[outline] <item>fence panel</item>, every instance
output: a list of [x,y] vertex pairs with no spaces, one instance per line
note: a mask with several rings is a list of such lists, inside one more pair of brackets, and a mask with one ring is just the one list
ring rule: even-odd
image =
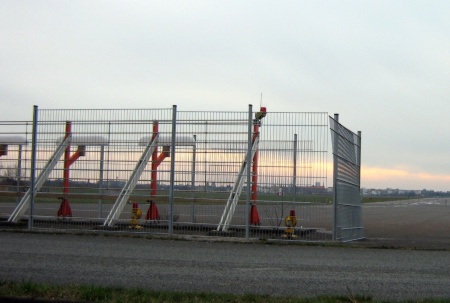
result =
[[1,121],[0,124],[0,217],[5,218],[9,216],[19,202],[21,196],[27,189],[29,185],[30,167],[31,136],[32,130],[32,121]]
[[338,122],[337,114],[334,119],[330,116],[330,126],[332,137],[334,161],[334,214],[333,239],[341,241],[352,241],[364,238],[364,231],[362,221],[362,212],[360,194],[360,177],[361,155],[361,136],[353,133]]
[[[332,216],[331,193],[327,191],[328,115],[324,113],[268,113],[255,129],[255,121],[249,121],[252,125],[252,136],[259,135],[258,156],[251,161],[251,185],[250,209],[246,209],[247,197],[247,184],[246,179],[226,235],[244,237],[246,233],[246,223],[250,223],[250,237],[257,238],[277,239],[283,236],[286,229],[284,222],[291,210],[295,210],[297,223],[294,235],[288,234],[289,238],[303,240],[331,240],[331,220]],[[187,112],[179,111],[177,121],[177,133],[195,137],[195,154],[191,155],[191,149],[177,147],[176,163],[177,167],[176,176],[175,209],[176,233],[189,234],[214,235],[223,213],[248,151],[248,112],[219,113],[215,112]]]
[[[331,194],[327,189],[327,169],[328,121],[326,113],[270,113],[256,120],[256,112],[207,112],[177,111],[176,117],[175,150],[171,149],[173,109],[125,110],[79,110],[39,109],[37,128],[36,178],[48,171],[48,177],[38,190],[33,205],[33,228],[98,230],[209,236],[214,235],[275,239],[284,237],[293,240],[326,240],[330,239],[332,216]],[[237,197],[235,208],[226,227],[217,234],[228,202],[233,197]],[[31,145],[22,152],[24,173],[30,175]],[[4,217],[18,204],[2,193],[2,199],[7,199],[9,203],[2,203]],[[49,163],[59,147],[63,151],[54,166],[49,169]],[[292,214],[298,224],[286,226],[286,219]],[[18,151],[9,154],[11,161],[17,161]],[[27,221],[29,212],[25,212],[20,218]],[[25,133],[31,133],[31,126],[27,123]],[[175,156],[175,167],[171,169],[171,158]],[[173,189],[173,206],[169,203]],[[251,160],[247,165],[248,153]]]

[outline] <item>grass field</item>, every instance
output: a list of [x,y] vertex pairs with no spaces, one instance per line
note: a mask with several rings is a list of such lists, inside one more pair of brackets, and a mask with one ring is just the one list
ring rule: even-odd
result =
[[[99,200],[104,200],[105,203],[113,203],[120,193],[120,190],[106,190],[101,193],[98,189],[88,188],[84,188],[80,189],[74,188],[66,195],[62,193],[62,189],[54,189],[50,192],[39,192],[36,197],[36,203],[43,203],[54,202],[63,197],[70,198],[71,203],[97,204]],[[186,203],[195,202],[201,204],[206,204],[211,203],[226,202],[230,194],[229,192],[203,191],[175,191],[174,196],[175,203]],[[294,195],[288,195],[280,196],[273,194],[258,193],[258,201],[275,202],[295,202],[330,203],[332,199],[332,195]],[[163,203],[169,201],[169,195],[168,191],[159,191],[156,197],[150,197],[148,190],[144,191],[135,191],[129,199],[138,202],[146,202],[151,198]],[[0,202],[10,202],[18,197],[20,197],[25,193],[5,192],[0,192]],[[242,192],[240,199],[244,204],[246,200],[246,193]]]
[[[100,200],[104,200],[105,203],[113,203],[119,194],[120,190],[105,190],[101,192],[97,189],[93,188],[72,188],[69,194],[64,195],[61,188],[53,188],[51,192],[38,192],[36,199],[36,203],[54,202],[63,197],[69,197],[72,203],[88,203],[96,204]],[[175,191],[174,196],[175,203],[186,203],[195,202],[201,204],[216,203],[220,201],[226,202],[230,194],[229,192],[206,191]],[[332,194],[308,194],[310,195],[300,194],[294,195],[288,194],[281,196],[274,194],[258,193],[258,201],[273,202],[299,202],[322,203],[331,203],[332,199]],[[369,203],[413,199],[412,197],[394,196],[383,196],[367,197],[365,196],[361,198],[362,203]],[[146,202],[151,198],[148,190],[136,190],[129,199],[138,202]],[[0,194],[0,202],[9,202],[17,197],[21,197],[24,193],[8,192],[1,191]],[[159,202],[169,202],[169,192],[160,190],[155,198]],[[240,201],[245,202],[246,198],[245,191],[241,193]]]

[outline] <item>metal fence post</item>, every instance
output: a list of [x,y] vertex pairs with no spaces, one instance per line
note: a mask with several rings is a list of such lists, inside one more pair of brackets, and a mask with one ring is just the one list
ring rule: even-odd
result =
[[338,224],[337,211],[338,208],[337,203],[337,177],[338,171],[337,173],[338,165],[338,157],[337,153],[338,149],[338,143],[339,139],[337,127],[338,127],[339,115],[340,114],[334,114],[334,127],[333,127],[335,134],[333,138],[334,142],[333,143],[333,225],[332,240],[335,241],[337,240],[337,222]]
[[[104,169],[104,164],[105,160],[104,159],[105,147],[103,146],[101,146],[100,157],[100,168],[99,179],[98,183],[99,193],[102,198],[103,195],[103,189]],[[101,197],[98,201],[98,207],[99,205],[98,212],[98,218],[101,219],[103,210],[102,211],[103,203],[102,199]]]
[[[358,141],[357,143],[359,148],[357,150],[357,155],[358,175],[358,180],[359,188],[358,186],[359,191],[360,203],[362,206],[361,193],[361,162],[362,164],[361,157],[361,150],[362,146],[361,137],[362,134],[361,131],[359,131],[357,132],[358,136]],[[359,223],[361,224],[361,228],[363,226],[362,217],[362,208],[361,211],[359,213]],[[364,236],[364,230],[361,230],[361,232],[359,235],[359,237],[363,238]]]
[[297,189],[296,185],[297,181],[297,147],[298,143],[297,134],[294,134],[294,138],[293,157],[293,191],[294,197],[293,201],[295,202],[297,193]]
[[170,174],[170,178],[169,201],[169,236],[173,236],[173,227],[174,205],[174,193],[175,171],[175,154],[176,134],[177,106],[173,105],[172,125],[171,148],[171,153]]
[[[17,171],[17,176],[16,189],[16,193],[19,194],[21,185],[20,183],[21,183],[22,165],[22,145],[19,145],[18,148],[18,152]],[[16,198],[16,207],[20,200],[19,196],[18,195]]]
[[33,213],[35,193],[35,184],[36,166],[37,144],[37,132],[38,110],[38,106],[35,105],[33,111],[33,118],[32,141],[32,145],[31,166],[31,170],[30,183],[31,189],[30,193],[31,193],[29,213],[29,217],[28,226],[29,230],[33,230]]
[[247,186],[247,192],[245,212],[245,220],[246,224],[245,233],[245,239],[249,241],[250,235],[250,201],[252,193],[251,190],[251,170],[250,170],[252,158],[252,106],[253,105],[249,104],[248,117],[248,144],[246,161],[247,163],[247,169],[246,174],[247,182],[246,180]]
[[[195,197],[195,185],[196,163],[196,146],[197,142],[196,135],[193,135],[194,143],[192,153],[191,175],[191,190],[192,192],[191,197],[194,201]],[[195,207],[194,202],[191,202],[191,223],[195,223]]]

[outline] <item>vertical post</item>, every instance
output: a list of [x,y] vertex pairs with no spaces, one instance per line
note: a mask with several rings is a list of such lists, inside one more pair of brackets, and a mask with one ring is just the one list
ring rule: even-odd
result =
[[32,141],[31,167],[30,186],[31,191],[29,215],[28,227],[30,231],[31,230],[33,229],[33,213],[34,209],[35,191],[35,186],[36,164],[36,157],[37,151],[36,153],[37,145],[37,132],[38,110],[38,106],[34,105],[33,118]]
[[[191,177],[191,191],[192,193],[191,198],[194,199],[195,197],[195,180],[196,160],[196,135],[193,135],[194,142],[192,158]],[[191,223],[195,223],[195,208],[194,201],[192,201],[191,204]]]
[[252,106],[253,105],[249,104],[248,115],[248,144],[246,161],[247,165],[247,171],[246,169],[247,177],[246,175],[247,183],[247,192],[245,212],[245,220],[246,225],[245,234],[245,239],[249,241],[250,235],[250,201],[252,196],[251,179],[250,165],[252,160],[252,123]]
[[[359,226],[363,227],[362,226],[362,214],[361,195],[361,146],[361,138],[362,134],[361,131],[358,131],[358,150],[357,155],[358,175],[358,184],[359,200],[360,204],[359,205],[360,209],[359,214]],[[359,233],[357,238],[363,238],[364,236],[364,230],[362,229],[358,229]]]
[[357,158],[357,164],[359,167],[359,172],[358,170],[359,176],[359,180],[357,181],[360,181],[360,177],[361,163],[361,139],[362,141],[361,137],[362,135],[361,131],[359,131],[357,132],[358,136],[358,140],[357,145],[359,148],[358,147]]
[[[69,203],[69,199],[67,196],[69,192],[70,172],[70,168],[71,164],[75,161],[78,156],[79,158],[79,152],[76,153],[76,158],[72,159],[71,158],[70,144],[69,143],[65,150],[64,157],[63,183],[63,192],[64,196],[57,214],[58,217],[72,217],[72,211]],[[66,139],[72,135],[71,126],[72,125],[70,121],[66,121],[65,137]]]
[[[70,144],[69,144],[66,149],[64,155],[64,160],[63,181],[63,194],[65,195],[69,193],[69,186],[70,170],[69,166],[70,154]],[[65,135],[65,139],[71,135],[71,123],[70,121],[66,121]],[[67,203],[68,202],[68,198],[64,197],[63,199],[63,203]]]
[[[16,191],[18,195],[20,191],[21,176],[22,164],[22,145],[19,145],[18,148],[18,153],[17,172],[17,176]],[[19,194],[16,198],[16,203],[17,205],[20,201]]]
[[169,202],[169,236],[173,236],[173,226],[174,206],[174,193],[175,171],[175,167],[176,135],[176,128],[177,110],[177,106],[173,105],[172,127],[171,150],[170,179]]
[[[151,196],[152,200],[156,197],[157,191],[157,170],[158,164],[157,166],[158,150],[158,146],[156,145],[152,154],[151,173]],[[153,126],[153,131],[152,140],[154,140],[157,135],[159,130],[158,121],[154,121]]]
[[204,148],[205,152],[204,155],[204,191],[207,192],[207,167],[208,155],[207,151],[208,145],[208,121],[205,121],[205,139]]
[[296,186],[297,178],[297,147],[298,143],[297,138],[297,134],[294,134],[294,139],[293,160],[293,189],[294,201],[296,200],[296,196],[297,190]]
[[[103,196],[103,188],[104,168],[104,150],[105,148],[102,144],[101,148],[100,161],[100,172],[98,185],[99,191],[100,196]],[[102,198],[100,198],[98,202],[99,206],[98,213],[98,217],[99,219],[102,218]]]
[[338,149],[339,135],[338,128],[339,114],[334,114],[334,125],[333,129],[334,133],[333,142],[333,227],[332,240],[335,241],[337,240],[337,226],[338,220],[337,215],[338,207],[337,202],[338,204],[337,197],[337,187],[338,165]]
[[[151,169],[150,193],[150,198],[149,202],[150,202],[149,208],[146,215],[146,220],[159,220],[160,218],[158,208],[157,208],[155,199],[156,199],[158,182],[157,177],[158,176],[157,171],[159,163],[158,156],[158,144],[155,144],[154,150],[152,154]],[[153,121],[153,132],[152,136],[151,141],[154,142],[159,134],[159,125],[158,121]],[[164,149],[163,152],[164,154]]]

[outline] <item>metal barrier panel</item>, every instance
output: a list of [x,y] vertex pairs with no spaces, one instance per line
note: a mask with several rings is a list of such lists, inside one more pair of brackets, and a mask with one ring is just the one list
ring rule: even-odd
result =
[[330,126],[332,137],[334,161],[334,216],[333,239],[341,241],[351,241],[364,238],[364,233],[362,221],[362,213],[360,193],[360,177],[361,155],[361,135],[353,133],[338,122],[338,114],[334,119],[330,116]]

